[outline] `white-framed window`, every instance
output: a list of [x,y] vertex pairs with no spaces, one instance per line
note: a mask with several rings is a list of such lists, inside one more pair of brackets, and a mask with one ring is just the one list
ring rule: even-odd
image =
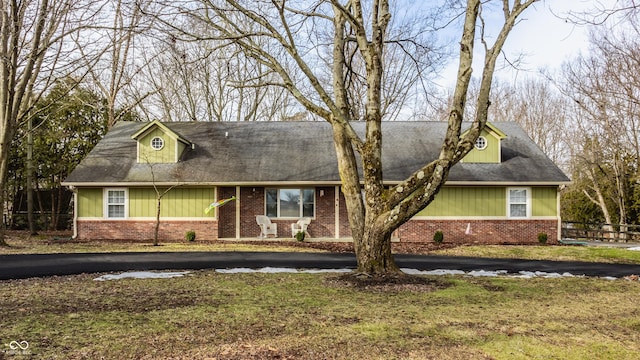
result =
[[104,213],[106,218],[111,219],[127,219],[128,208],[127,204],[128,202],[128,190],[125,188],[111,188],[109,189],[105,189],[104,194],[104,202],[105,206]]
[[488,143],[486,138],[484,136],[480,136],[476,139],[475,144],[475,148],[479,150],[483,150],[487,148]]
[[160,137],[153,137],[150,144],[153,150],[161,150],[164,146],[164,140]]
[[507,188],[507,212],[509,218],[525,218],[530,217],[531,213],[531,188],[521,187],[513,188]]
[[315,217],[315,189],[311,188],[267,188],[265,192],[265,214],[270,217],[275,218],[290,218],[311,217]]

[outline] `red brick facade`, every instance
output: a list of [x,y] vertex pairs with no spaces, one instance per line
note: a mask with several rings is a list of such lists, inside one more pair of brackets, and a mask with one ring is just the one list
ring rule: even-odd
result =
[[[421,242],[431,242],[436,231],[441,230],[447,243],[517,244],[526,243],[538,243],[538,233],[547,233],[549,243],[557,242],[558,221],[553,219],[547,220],[433,220],[413,220],[400,227],[392,236],[400,241]],[[236,239],[238,234],[240,238],[256,238],[261,232],[254,218],[265,213],[265,187],[240,187],[240,202],[232,202],[218,208],[217,219],[187,220],[161,220],[159,241],[184,241],[186,231],[195,231],[197,240]],[[316,187],[316,214],[308,229],[311,238],[335,239],[338,230],[340,239],[347,239],[351,236],[345,202],[339,192],[339,205],[335,205],[336,193],[336,186]],[[149,241],[153,239],[155,220],[90,220],[78,219],[77,224],[77,234],[80,239],[103,239]],[[295,220],[276,220],[272,221],[278,224],[278,237],[283,238],[291,238],[291,225]],[[226,198],[236,195],[236,187],[219,187],[216,192],[219,199]],[[236,210],[239,205],[241,216],[238,232]],[[336,227],[336,208],[339,212],[339,223]],[[466,233],[469,226],[470,233]]]
[[[77,233],[79,239],[146,241],[152,241],[154,236],[155,224],[155,220],[85,220],[79,219],[77,222]],[[193,231],[196,233],[196,240],[216,240],[218,231],[218,222],[212,219],[206,219],[202,220],[191,220],[187,221],[177,220],[161,220],[159,232],[159,241],[184,241],[186,232]]]
[[445,242],[450,243],[481,244],[515,244],[538,243],[538,233],[546,233],[548,237],[547,243],[557,243],[558,225],[558,220],[505,220],[413,220],[401,226],[393,235],[399,237],[400,241],[417,242],[426,242],[433,241],[434,233],[439,230],[443,232]]

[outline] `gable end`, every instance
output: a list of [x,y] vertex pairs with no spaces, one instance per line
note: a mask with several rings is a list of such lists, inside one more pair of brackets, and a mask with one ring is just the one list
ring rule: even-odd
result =
[[[502,155],[502,145],[501,141],[506,138],[506,134],[492,124],[488,122],[478,138],[474,147],[462,160],[463,163],[500,163]],[[461,135],[463,136],[468,130]]]
[[130,137],[137,142],[137,150],[136,157],[138,163],[175,163],[179,161],[183,153],[188,149],[193,147],[193,144],[177,133],[158,121],[154,120],[146,125]]

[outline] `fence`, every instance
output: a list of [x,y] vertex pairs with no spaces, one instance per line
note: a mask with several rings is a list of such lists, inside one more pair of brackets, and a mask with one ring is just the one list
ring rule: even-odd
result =
[[640,242],[640,225],[603,224],[593,224],[567,221],[562,223],[561,233],[562,239],[570,239],[590,241],[632,242]]
[[[72,228],[73,214],[57,214],[57,224],[52,224],[52,218],[51,213],[41,214],[37,212],[34,216],[36,230],[68,230]],[[28,229],[27,213],[22,212],[15,212],[9,216],[5,214],[3,219],[5,228],[15,230],[23,230]]]

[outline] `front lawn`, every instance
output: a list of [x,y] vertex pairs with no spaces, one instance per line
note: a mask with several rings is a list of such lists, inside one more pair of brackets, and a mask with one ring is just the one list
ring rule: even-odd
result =
[[636,250],[629,250],[625,248],[616,248],[601,246],[583,246],[549,245],[541,246],[537,245],[525,246],[508,245],[508,246],[489,245],[481,246],[463,246],[439,250],[432,253],[441,255],[462,256],[483,257],[492,258],[516,258],[532,260],[584,261],[591,262],[640,264],[640,251]]
[[[396,287],[356,286],[335,274],[223,274],[212,271],[198,271],[181,278],[93,281],[99,275],[86,275],[5,281],[0,282],[0,359],[26,358],[49,359],[408,359],[640,359],[640,310],[636,304],[640,294],[640,283],[636,281],[583,278],[544,279],[474,278],[461,276],[423,277],[414,285]],[[14,345],[28,343],[24,351]]]

